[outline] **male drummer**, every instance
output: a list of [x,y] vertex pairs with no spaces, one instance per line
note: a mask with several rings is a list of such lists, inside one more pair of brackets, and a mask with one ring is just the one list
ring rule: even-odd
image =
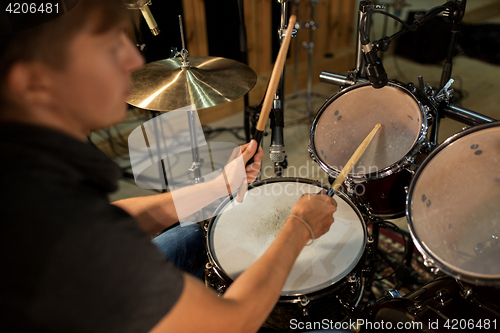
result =
[[[2,155],[0,186],[3,192],[1,245],[3,274],[0,311],[2,331],[81,332],[186,332],[222,332],[257,331],[275,304],[292,265],[306,243],[329,231],[336,208],[335,200],[326,195],[307,195],[298,200],[278,237],[268,250],[230,286],[223,297],[219,297],[196,278],[165,260],[149,238],[179,220],[170,193],[147,197],[133,198],[110,204],[106,195],[116,189],[120,174],[117,166],[84,141],[92,130],[108,127],[122,121],[127,110],[124,102],[131,84],[130,72],[143,65],[143,60],[123,31],[127,15],[119,0],[81,0],[68,13],[34,28],[3,36],[0,47],[0,144]],[[259,147],[253,167],[247,167],[246,174],[248,182],[255,180],[263,155]],[[241,147],[245,163],[257,152],[257,144],[253,141]],[[241,183],[229,165],[226,169],[230,182]],[[166,245],[179,252],[173,254],[182,257],[187,246]],[[200,204],[195,187],[184,193]],[[197,185],[217,193],[212,181]]]

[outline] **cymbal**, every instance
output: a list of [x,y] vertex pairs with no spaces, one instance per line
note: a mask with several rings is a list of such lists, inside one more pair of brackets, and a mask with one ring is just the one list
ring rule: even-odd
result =
[[133,84],[131,89],[131,93],[127,100],[127,103],[143,109],[159,111],[170,111],[193,104],[199,109],[211,107],[235,100],[248,92],[256,83],[257,77],[255,72],[249,67],[242,63],[229,59],[218,57],[210,57],[188,57],[189,65],[184,69],[182,58],[166,59],[146,64],[144,67],[132,73]]

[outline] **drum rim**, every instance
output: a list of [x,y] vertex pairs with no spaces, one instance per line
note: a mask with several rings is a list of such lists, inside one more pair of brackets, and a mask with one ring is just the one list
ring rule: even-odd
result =
[[[415,95],[404,85],[400,82],[396,81],[389,81],[387,86],[403,91],[415,101],[420,111],[422,122],[419,135],[411,148],[399,160],[383,169],[373,173],[369,173],[361,175],[356,175],[349,173],[346,178],[356,182],[361,182],[372,181],[387,177],[398,172],[408,165],[412,163],[413,159],[422,148],[422,144],[426,139],[428,128],[426,109],[425,105],[415,97]],[[338,92],[323,104],[317,113],[313,121],[310,134],[310,139],[308,149],[312,157],[327,174],[334,178],[338,177],[341,171],[332,168],[321,159],[317,153],[314,141],[316,129],[319,119],[326,109],[337,99],[352,90],[371,85],[369,82],[361,82],[348,87]]]
[[482,274],[471,274],[471,272],[456,268],[454,265],[447,265],[427,246],[421,243],[417,235],[413,222],[411,207],[411,199],[413,196],[414,190],[418,180],[425,168],[433,158],[452,143],[472,133],[478,132],[482,130],[500,126],[500,120],[494,122],[475,126],[455,134],[444,141],[429,154],[421,164],[411,180],[406,199],[406,217],[410,233],[415,245],[424,258],[424,261],[428,261],[428,266],[435,267],[450,276],[476,285],[491,286],[496,286],[500,285],[500,275],[495,276],[489,276]]
[[[294,297],[314,294],[319,292],[323,292],[327,289],[337,284],[356,270],[365,254],[368,242],[368,236],[367,229],[364,217],[360,211],[348,196],[341,192],[336,192],[336,196],[341,197],[355,212],[360,219],[364,235],[361,254],[358,259],[354,262],[353,268],[344,276],[333,282],[331,280],[315,287],[315,289],[306,293],[280,293],[280,299],[288,297]],[[225,271],[218,262],[212,252],[210,247],[211,233],[216,219],[219,213],[232,198],[228,197],[219,205],[211,218],[207,227],[206,244],[208,258],[210,263],[216,271],[218,275],[230,284],[234,281]],[[323,188],[327,190],[329,189],[326,184],[316,180],[296,177],[280,177],[278,178],[270,178],[249,184],[248,191],[256,187],[270,183],[285,182],[298,182],[315,185]],[[236,194],[234,194],[233,199],[236,199]],[[314,298],[308,298],[312,300]]]

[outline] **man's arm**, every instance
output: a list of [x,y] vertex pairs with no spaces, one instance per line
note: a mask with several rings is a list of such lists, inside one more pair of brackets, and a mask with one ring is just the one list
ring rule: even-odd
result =
[[[141,228],[148,234],[153,236],[178,221],[183,217],[178,215],[171,192],[148,196],[131,198],[119,200],[112,203],[128,212],[138,223]],[[213,182],[206,182],[176,190],[176,198],[189,198],[192,202],[191,208],[193,213],[201,209],[215,200],[220,196],[221,190],[217,188]]]
[[[251,266],[233,282],[222,297],[218,297],[214,292],[208,289],[199,281],[188,275],[184,277],[185,285],[182,293],[176,304],[171,310],[154,328],[151,332],[256,332],[270,313],[279,298],[282,287],[297,257],[306,243],[310,238],[310,233],[306,226],[298,219],[290,218],[276,239],[266,252]],[[335,200],[325,195],[303,196],[294,207],[292,213],[301,217],[308,221],[316,238],[328,231],[333,220],[332,215],[336,208]]]
[[[116,201],[111,203],[123,209],[136,219],[142,229],[150,235],[154,235],[175,223],[181,219],[198,211],[214,201],[229,194],[226,184],[226,180],[222,174],[217,179],[176,190],[173,198],[172,192],[149,196],[130,198]],[[254,158],[254,164],[247,166],[246,171],[247,182],[253,182],[256,178],[258,174],[263,155],[262,149],[260,146],[258,152]],[[229,163],[225,170],[229,179],[232,184],[231,189],[236,190],[235,182],[241,183],[243,179],[242,173],[238,173],[234,166],[238,163]],[[252,157],[256,150],[256,142],[252,139],[253,145],[247,144],[240,147],[242,153],[241,155],[245,164]],[[177,204],[177,208],[174,204],[174,196]],[[180,208],[179,203],[184,203]],[[238,178],[236,182],[234,178]]]

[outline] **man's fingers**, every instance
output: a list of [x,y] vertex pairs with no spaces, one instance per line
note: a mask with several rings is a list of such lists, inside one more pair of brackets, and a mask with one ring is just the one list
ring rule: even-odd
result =
[[245,164],[253,157],[257,149],[257,143],[255,140],[251,140],[249,144],[247,144],[245,148],[242,152],[242,154]]
[[261,163],[260,161],[256,161],[246,166],[246,171],[249,172],[256,171],[260,170]]
[[259,146],[258,149],[257,153],[254,156],[254,161],[257,162],[261,162],[263,158],[264,154],[263,150],[261,146]]
[[334,208],[336,209],[338,205],[335,199],[331,197],[329,198],[332,200],[332,204],[336,207]]

